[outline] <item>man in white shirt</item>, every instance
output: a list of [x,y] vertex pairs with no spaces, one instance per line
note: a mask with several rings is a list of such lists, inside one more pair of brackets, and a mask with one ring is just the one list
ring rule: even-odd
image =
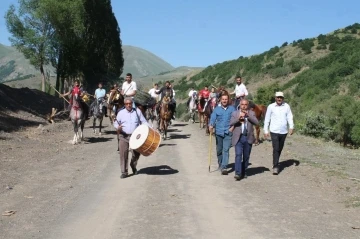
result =
[[[129,97],[135,98],[133,97],[136,95],[137,87],[136,82],[132,81],[132,75],[131,73],[127,73],[126,76],[126,81],[123,83],[121,93],[124,97],[124,98]],[[132,107],[135,108],[135,104],[133,100],[132,103]]]
[[[271,104],[267,108],[267,110],[264,122],[264,136],[266,139],[269,135],[269,123],[270,125],[270,134],[272,142],[273,152],[273,174],[276,175],[279,173],[279,160],[284,144],[286,137],[288,133],[292,136],[294,130],[293,115],[290,108],[288,104],[284,102],[284,96],[283,92],[275,92],[275,102]],[[289,124],[289,130],[287,129]]]
[[230,93],[231,94],[235,94],[236,98],[235,105],[234,105],[237,110],[239,105],[242,99],[246,99],[245,98],[248,94],[248,92],[245,85],[242,83],[242,79],[241,76],[236,76],[236,80],[237,86],[236,84],[234,92]]
[[157,89],[158,91],[158,85],[159,84],[155,83],[153,88],[148,91],[148,95],[149,93],[153,99],[154,98],[156,101],[157,103],[159,99],[159,95],[157,94],[156,93]]
[[[102,82],[99,82],[98,87],[99,88],[95,90],[95,94],[94,94],[96,99],[91,105],[90,107],[91,111],[91,115],[94,111],[94,108],[96,104],[96,103],[100,98],[104,98],[106,95],[106,90],[102,88],[103,86]],[[105,106],[101,107],[103,108],[102,111],[105,115],[106,118],[107,116],[107,111]]]
[[188,94],[187,108],[188,107],[189,109],[189,104],[191,100],[194,93],[194,92],[198,92],[195,90],[194,89],[192,86]]

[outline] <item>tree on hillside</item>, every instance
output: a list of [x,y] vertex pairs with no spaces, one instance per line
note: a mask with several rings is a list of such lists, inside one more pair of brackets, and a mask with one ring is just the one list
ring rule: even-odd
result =
[[52,53],[51,43],[54,33],[54,31],[45,12],[41,11],[38,6],[39,6],[40,0],[19,0],[19,7],[17,10],[14,5],[11,5],[5,16],[7,28],[12,35],[9,39],[12,45],[24,55],[36,69],[40,70],[42,77],[42,84],[41,89],[45,92],[45,75],[44,66],[50,63],[50,56]]

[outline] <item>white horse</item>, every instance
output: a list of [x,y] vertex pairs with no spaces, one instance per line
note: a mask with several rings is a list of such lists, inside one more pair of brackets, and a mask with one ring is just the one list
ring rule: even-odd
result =
[[192,121],[192,123],[195,123],[195,117],[197,106],[196,102],[197,98],[197,92],[194,92],[191,97],[191,99],[189,103],[189,111],[190,117],[189,122]]
[[95,99],[95,104],[92,115],[93,119],[93,131],[95,135],[96,133],[96,121],[98,118],[99,124],[99,136],[101,136],[102,123],[105,112],[107,105],[107,104],[106,100],[102,97],[98,99]]
[[[72,123],[74,127],[74,137],[72,142],[74,145],[81,142],[83,139],[83,132],[85,121],[85,117],[86,117],[80,103],[81,97],[77,93],[73,95],[72,96],[72,104],[70,112],[70,116]],[[79,132],[79,126],[80,128],[80,135]]]

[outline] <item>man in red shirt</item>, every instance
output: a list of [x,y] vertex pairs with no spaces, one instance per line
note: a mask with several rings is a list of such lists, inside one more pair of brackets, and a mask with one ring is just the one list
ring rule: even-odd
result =
[[[80,84],[79,80],[75,80],[74,85],[67,93],[60,95],[62,97],[75,94],[79,94],[81,98],[82,96],[83,94],[83,90],[81,86],[80,88]],[[89,106],[81,99],[80,102],[81,105],[83,110],[84,111],[85,119],[89,119]],[[70,98],[70,103],[68,107],[69,112],[70,110],[73,102],[72,101],[72,95]]]
[[205,103],[203,108],[202,110],[200,105],[200,109],[201,109],[203,113],[205,111],[206,105],[207,107],[209,97],[211,92],[209,91],[207,86],[205,86],[203,90],[200,90],[199,94],[199,98],[202,99],[202,98],[205,99]]

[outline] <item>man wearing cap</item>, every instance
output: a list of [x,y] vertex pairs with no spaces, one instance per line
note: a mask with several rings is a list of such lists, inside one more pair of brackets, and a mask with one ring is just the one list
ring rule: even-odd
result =
[[[140,124],[144,124],[148,125],[146,120],[140,110],[132,107],[133,101],[132,97],[128,97],[124,99],[124,105],[125,107],[120,110],[117,115],[113,125],[117,130],[119,134],[119,146],[120,162],[121,174],[120,178],[126,178],[128,175],[128,160],[129,146],[129,142],[131,135],[134,131]],[[132,150],[132,156],[130,166],[135,176],[138,173],[136,168],[138,160],[140,156],[140,153]]]
[[[284,144],[286,137],[288,133],[292,136],[294,130],[293,115],[290,108],[288,104],[284,102],[284,96],[283,92],[275,92],[275,102],[271,104],[267,108],[267,110],[264,122],[264,135],[266,139],[269,135],[269,124],[270,126],[270,134],[272,142],[273,152],[273,174],[276,175],[279,173],[279,160]],[[289,129],[287,128],[289,124]]]

